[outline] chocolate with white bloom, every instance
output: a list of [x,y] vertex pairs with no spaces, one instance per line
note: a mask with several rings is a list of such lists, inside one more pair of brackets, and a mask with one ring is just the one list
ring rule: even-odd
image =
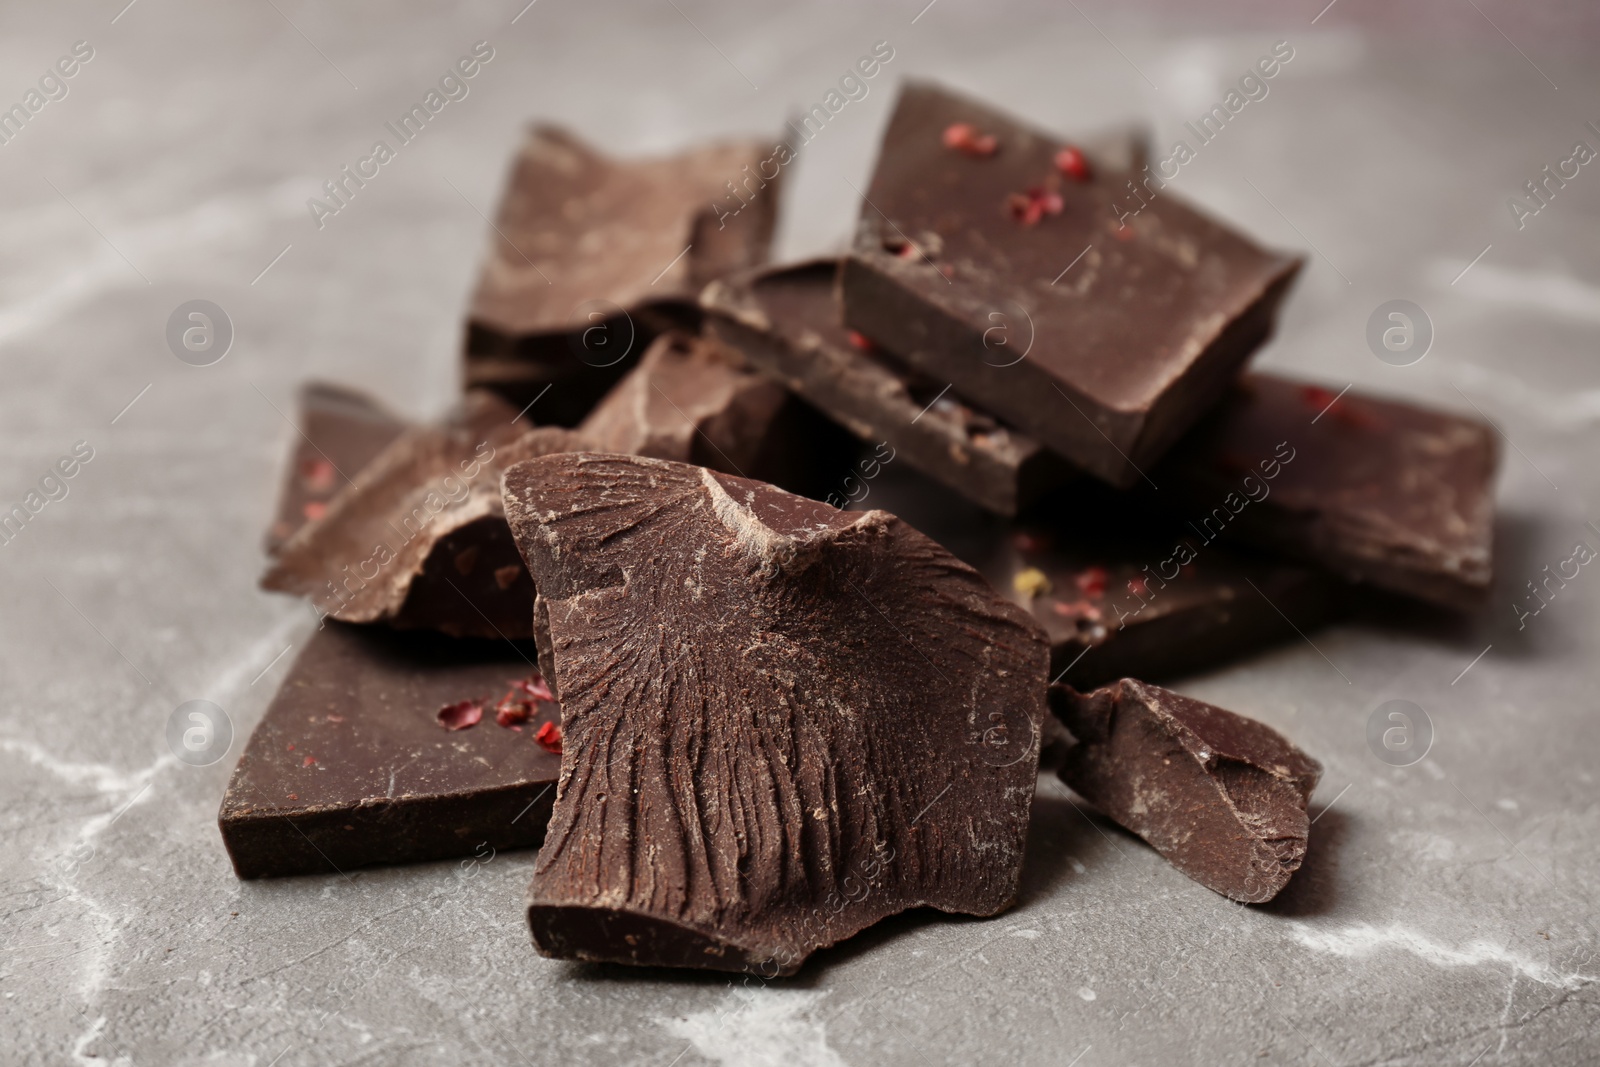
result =
[[1276,896],[1303,862],[1309,833],[1308,801],[1323,767],[1266,724],[1179,694],[1127,678],[1086,695],[1064,686],[1051,686],[1050,705],[1078,742],[1065,755],[1059,777],[1108,817],[1144,839],[1181,871],[1207,887],[1239,902],[1262,903]]
[[563,765],[555,809],[529,892],[528,915],[536,948],[551,957],[778,974],[794,972],[809,954],[910,907],[991,916],[1014,902],[1038,760],[1049,649],[1035,623],[935,543],[885,512],[843,512],[763,484],[680,463],[580,452],[517,464],[505,476],[507,518],[539,587],[540,665],[562,699]]

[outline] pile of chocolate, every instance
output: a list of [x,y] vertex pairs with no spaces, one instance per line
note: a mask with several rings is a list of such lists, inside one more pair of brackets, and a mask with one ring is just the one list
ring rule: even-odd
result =
[[[1068,142],[930,84],[903,88],[847,256],[767,267],[778,190],[764,143],[721,145],[645,162],[608,160],[562,130],[534,128],[515,164],[465,332],[465,397],[441,424],[409,424],[355,391],[309,385],[263,585],[307,598],[320,621],[239,760],[220,812],[221,833],[240,878],[306,874],[542,845],[526,904],[535,947],[550,957],[788,975],[812,953],[910,907],[992,916],[1014,901],[1041,766],[1203,885],[1240,902],[1269,901],[1302,864],[1319,764],[1264,724],[1148,684],[1304,633],[1353,595],[1405,596],[1470,611],[1489,587],[1495,436],[1480,422],[1241,369],[1267,337],[1301,260],[1267,251],[1164,191],[1131,214],[1124,206],[1146,163],[1136,134]],[[849,507],[888,486],[893,511]]]

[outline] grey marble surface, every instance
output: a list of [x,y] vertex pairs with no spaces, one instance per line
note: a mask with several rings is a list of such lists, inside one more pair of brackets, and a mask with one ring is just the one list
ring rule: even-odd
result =
[[[94,54],[0,151],[0,506],[17,505],[80,440],[94,456],[0,553],[0,1062],[32,1064],[898,1064],[1579,1064],[1598,1060],[1596,886],[1600,572],[1587,568],[1519,629],[1525,584],[1585,540],[1597,546],[1600,282],[1600,164],[1585,166],[1519,231],[1506,200],[1581,140],[1600,148],[1595,13],[1587,6],[1335,4],[1227,6],[884,4],[535,3],[322,4],[114,2],[4,6],[0,105],[10,106],[81,39]],[[846,236],[897,78],[935,76],[1067,132],[1140,119],[1164,147],[1280,39],[1296,57],[1177,178],[1174,189],[1268,241],[1312,255],[1263,364],[1493,417],[1505,433],[1497,592],[1481,619],[1375,612],[1181,684],[1181,689],[1273,723],[1326,763],[1309,863],[1280,902],[1243,910],[1191,883],[1132,838],[1081,814],[1057,788],[1041,790],[1021,902],[991,922],[916,916],[886,923],[781,983],[599,970],[536,957],[518,909],[533,855],[247,884],[233,878],[213,821],[231,761],[191,768],[168,750],[165,724],[183,700],[215,700],[244,737],[312,625],[305,608],[254,588],[296,382],[314,374],[366,385],[403,412],[432,415],[453,396],[459,322],[506,161],[526,118],[554,118],[625,154],[667,150],[709,135],[774,131],[881,39],[896,53],[865,99],[849,104],[795,163],[779,242],[785,256],[832,249]],[[481,39],[495,55],[458,100],[319,231],[305,201]],[[1428,357],[1407,368],[1380,363],[1363,340],[1368,314],[1393,297],[1420,303],[1437,331]],[[237,331],[228,357],[207,368],[180,363],[163,339],[171,310],[197,297],[222,305]],[[1368,716],[1391,698],[1417,702],[1437,730],[1428,758],[1405,769],[1379,762],[1365,741]]]

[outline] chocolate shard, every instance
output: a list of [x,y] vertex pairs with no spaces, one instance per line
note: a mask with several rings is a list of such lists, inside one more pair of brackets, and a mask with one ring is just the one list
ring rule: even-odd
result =
[[264,541],[268,555],[276,553],[284,541],[303,525],[322,516],[330,499],[407,426],[405,422],[366,394],[331,383],[311,381],[300,388],[297,430],[279,498],[278,514]]
[[483,642],[333,623],[315,632],[299,655],[240,756],[217,817],[223,840],[240,878],[343,872],[365,865],[423,861],[539,845],[548,821],[561,758],[535,740],[538,729],[558,716],[554,703],[542,703],[517,731],[494,724],[492,713],[470,730],[448,731],[437,721],[440,708],[465,700],[496,700],[533,671],[526,655],[504,641]]
[[1336,583],[1314,569],[1211,547],[1174,529],[1164,542],[1146,530],[1118,539],[1077,531],[1067,521],[1018,523],[979,568],[994,586],[1030,612],[1050,637],[1053,677],[1075,687],[1093,687],[1136,672],[1144,677],[1166,678],[1211,668],[1220,662],[1289,639],[1322,623],[1337,604]]
[[1475,419],[1264,374],[1246,375],[1225,403],[1197,427],[1156,476],[1158,484],[1173,486],[1196,513],[1191,519],[1211,536],[1227,536],[1324,567],[1344,577],[1465,611],[1483,605],[1491,583],[1495,477],[1500,453],[1493,428]]
[[1156,681],[1214,667],[1280,642],[1297,641],[1339,608],[1340,584],[1323,571],[1248,552],[1222,549],[1160,514],[1143,512],[1129,496],[1084,478],[1057,492],[1021,518],[1007,522],[956,497],[911,469],[892,464],[872,483],[868,500],[921,530],[980,571],[1001,594],[1031,613],[1050,638],[1053,678],[1083,690],[1132,674]]
[[677,463],[612,455],[571,453],[518,464],[505,477],[508,520],[540,588],[541,661],[560,691],[564,737],[562,776],[550,829],[529,889],[528,912],[535,946],[550,957],[780,974],[794,972],[810,953],[912,906],[991,916],[1014,901],[1039,749],[1047,660],[1043,637],[1027,617],[934,543],[885,512],[845,513],[759,483]]
[[322,519],[299,530],[284,545],[262,580],[262,588],[309,597],[318,615],[348,622],[386,622],[397,628],[428,628],[459,636],[530,638],[534,588],[505,524],[498,481],[504,468],[531,457],[581,447],[581,438],[559,428],[528,429],[503,402],[482,393],[469,396],[457,420],[440,426],[419,426],[402,433],[365,469],[359,484],[347,486],[331,501]]
[[1208,888],[1239,902],[1260,903],[1273,899],[1302,864],[1309,831],[1307,805],[1323,767],[1264,723],[1130,678],[1085,695],[1062,685],[1050,688],[1050,707],[1079,742],[1067,753],[1059,777],[1105,815],[1145,840],[1181,871]]
[[693,463],[731,473],[757,471],[766,451],[780,444],[772,438],[789,396],[781,386],[749,368],[735,352],[704,338],[671,332],[655,340],[638,365],[600,403],[579,428],[593,450],[640,455]]
[[[521,407],[536,400],[540,423],[573,426],[637,359],[657,331],[675,325],[696,326],[695,292],[712,278],[765,262],[775,218],[779,180],[750,177],[771,152],[770,144],[749,141],[705,146],[667,158],[623,161],[608,159],[567,131],[551,126],[532,126],[513,168],[498,214],[492,249],[483,267],[467,325],[464,363],[465,383],[493,388]],[[729,193],[733,183],[745,190],[739,199]]]
[[990,510],[1010,516],[1071,476],[1073,469],[1029,436],[962,402],[943,381],[935,381],[842,326],[835,288],[838,260],[822,259],[770,270],[760,270],[713,283],[700,296],[712,334],[866,442],[887,445],[892,453]]
[[[841,280],[845,323],[1096,476],[1118,486],[1129,487],[1225,392],[1241,364],[1270,333],[1278,305],[1301,265],[1298,258],[1270,253],[1161,190],[1145,202],[1132,197],[1128,187],[1146,179],[1089,156],[1076,165],[1062,157],[1063,140],[1032,129],[999,112],[926,83],[905,86],[886,134]],[[978,139],[946,143],[962,130]]]

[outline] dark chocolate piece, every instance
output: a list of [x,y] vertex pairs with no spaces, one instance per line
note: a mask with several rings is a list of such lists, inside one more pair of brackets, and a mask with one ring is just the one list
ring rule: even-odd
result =
[[387,622],[398,628],[432,628],[458,636],[524,638],[532,636],[533,586],[504,522],[499,483],[502,469],[533,456],[582,447],[573,432],[554,428],[532,429],[502,402],[477,393],[467,399],[465,413],[452,424],[408,429],[373,460],[356,485],[347,486],[331,501],[322,520],[302,528],[288,540],[262,580],[263,588],[310,597],[317,614],[348,622]]
[[562,701],[565,754],[555,813],[529,889],[529,919],[536,948],[551,957],[789,974],[812,952],[912,906],[990,916],[1014,900],[1037,765],[1048,652],[1036,626],[935,543],[884,512],[843,512],[756,482],[677,463],[589,453],[546,457],[513,467],[505,477],[507,517],[539,586],[540,658]]
[[312,382],[302,386],[299,393],[298,430],[291,446],[290,462],[280,492],[278,515],[266,537],[267,554],[275,554],[286,539],[302,526],[321,517],[332,497],[406,427],[406,423],[367,395],[330,383]]
[[1282,641],[1293,641],[1323,622],[1338,604],[1338,583],[1316,569],[1210,545],[1180,523],[1136,510],[1123,494],[1086,480],[1060,491],[1023,518],[1008,523],[952,497],[939,486],[896,465],[871,484],[867,502],[893,512],[979,570],[1000,593],[1031,612],[1051,640],[1052,678],[1083,690],[1132,674],[1156,681],[1206,669]]
[[[1130,487],[1202,413],[1224,394],[1241,364],[1270,333],[1277,308],[1300,265],[1298,258],[1269,253],[1161,190],[1135,215],[1118,208],[1135,176],[1091,157],[1078,169],[1057,161],[1064,141],[1026,127],[1000,112],[924,83],[903,88],[861,213],[854,247],[841,275],[845,323],[1098,477]],[[996,142],[988,155],[945,139],[961,123]]]
[[1072,475],[1072,468],[1032,439],[960,401],[945,383],[935,382],[841,326],[835,288],[838,261],[829,258],[713,282],[701,295],[712,333],[868,443],[887,443],[893,454],[995,512],[1011,515]]
[[1078,742],[1066,755],[1060,778],[1107,816],[1148,842],[1172,864],[1202,885],[1240,902],[1260,903],[1273,899],[1303,862],[1309,830],[1307,804],[1323,770],[1320,764],[1263,723],[1131,678],[1086,695],[1064,686],[1051,687],[1050,705]]
[[737,354],[707,339],[672,332],[657,339],[638,364],[596,407],[579,429],[594,451],[625,453],[693,463],[731,473],[755,474],[764,451],[773,446],[772,432],[789,396],[781,386],[749,368]]
[[693,326],[699,321],[693,295],[712,278],[765,261],[775,218],[780,179],[749,176],[771,152],[770,145],[749,141],[701,147],[667,158],[619,161],[606,158],[568,132],[548,125],[531,128],[514,167],[498,213],[492,249],[482,271],[466,328],[465,383],[493,388],[520,407],[537,399],[534,415],[541,424],[574,425],[640,356],[655,333],[672,325]]
[[239,878],[343,872],[363,865],[423,861],[540,844],[552,805],[560,757],[536,740],[537,731],[557,718],[556,705],[544,702],[515,730],[497,725],[491,713],[470,729],[450,731],[439,723],[438,712],[454,702],[500,699],[515,681],[533,674],[531,647],[520,650],[502,641],[484,642],[331,623],[312,635],[250,738],[231,779],[218,816],[223,839]]
[[1493,429],[1479,420],[1263,374],[1247,375],[1216,412],[1203,420],[1156,476],[1159,484],[1172,487],[1189,506],[1188,521],[1205,538],[1225,536],[1325,567],[1341,576],[1463,610],[1482,606],[1491,583],[1495,477],[1500,447]]

